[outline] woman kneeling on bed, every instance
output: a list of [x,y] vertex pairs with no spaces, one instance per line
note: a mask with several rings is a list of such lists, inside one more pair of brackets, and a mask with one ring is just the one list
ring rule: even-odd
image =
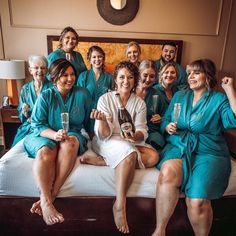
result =
[[40,200],[32,205],[31,212],[36,213],[43,216],[44,221],[49,225],[60,223],[64,221],[63,215],[56,210],[53,203],[61,187],[72,170],[74,166],[77,156],[82,154],[87,150],[86,139],[81,135],[80,131],[83,127],[87,127],[86,131],[90,133],[92,128],[90,117],[92,103],[90,94],[86,89],[74,86],[76,78],[76,72],[72,64],[65,59],[57,59],[50,67],[50,75],[55,85],[51,88],[43,92],[39,97],[35,105],[31,118],[32,132],[26,137],[24,142],[25,148],[29,156],[35,159],[33,171],[36,182],[40,192]]
[[[107,165],[115,169],[116,187],[116,200],[113,206],[114,221],[119,231],[123,233],[129,233],[129,229],[126,217],[126,194],[133,179],[136,166],[140,168],[151,167],[157,163],[159,156],[157,152],[149,145],[144,143],[146,138],[147,138],[146,105],[144,101],[135,94],[135,90],[138,83],[139,75],[138,69],[133,63],[124,61],[117,65],[114,74],[114,79],[115,91],[109,92],[101,96],[98,101],[97,110],[94,109],[91,114],[91,118],[95,118],[95,132],[96,136],[93,138],[92,145],[94,151],[104,158],[98,157],[91,158],[87,157],[81,158],[81,162],[96,165]],[[121,128],[120,123],[123,118],[118,119],[118,108],[120,107],[125,108],[128,112],[133,123],[130,127],[122,131]],[[130,122],[130,120],[126,120],[126,124]]]

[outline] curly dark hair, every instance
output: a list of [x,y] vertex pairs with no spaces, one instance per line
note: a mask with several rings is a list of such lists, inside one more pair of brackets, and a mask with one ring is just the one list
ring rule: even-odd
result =
[[64,74],[68,67],[72,67],[74,71],[75,75],[75,77],[77,77],[75,68],[74,67],[69,61],[63,58],[57,60],[52,63],[49,69],[50,76],[52,81],[55,83],[59,80],[60,77]]
[[65,27],[62,31],[59,38],[59,43],[58,48],[61,48],[62,46],[62,41],[64,38],[66,33],[71,32],[75,35],[77,43],[76,41],[76,45],[78,44],[79,40],[79,36],[77,32],[72,27],[68,26],[69,27]]
[[217,84],[216,72],[216,68],[215,64],[212,60],[208,59],[200,59],[192,62],[188,67],[188,71],[191,70],[195,70],[205,74],[206,78],[206,86],[208,91],[209,91],[214,88]]
[[115,70],[113,74],[113,89],[116,89],[116,85],[115,81],[117,77],[119,70],[124,69],[122,68],[126,68],[134,77],[135,83],[134,81],[134,86],[132,90],[132,92],[135,92],[136,88],[138,84],[139,78],[139,71],[137,66],[132,63],[128,61],[121,61],[120,63],[116,65]]

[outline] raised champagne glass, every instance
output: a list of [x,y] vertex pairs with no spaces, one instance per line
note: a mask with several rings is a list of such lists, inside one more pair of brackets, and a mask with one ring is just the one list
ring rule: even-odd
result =
[[69,129],[69,113],[65,112],[66,113],[61,113],[61,117],[62,127],[63,130],[68,131]]
[[153,114],[156,114],[156,112],[158,101],[159,95],[153,95],[152,98],[152,108]]
[[181,108],[181,103],[176,103],[174,104],[173,117],[173,123],[174,121],[177,125],[179,117],[180,116]]

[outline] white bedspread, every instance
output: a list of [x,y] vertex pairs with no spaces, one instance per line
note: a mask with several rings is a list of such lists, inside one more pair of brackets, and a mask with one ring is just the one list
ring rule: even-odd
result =
[[[23,148],[23,141],[22,141],[4,155],[0,160],[0,195],[7,196],[14,196],[37,197],[39,196],[39,192],[36,186],[33,175],[32,170],[34,159],[29,158]],[[59,197],[78,196],[115,196],[115,185],[114,170],[108,167],[100,167],[89,165],[84,165],[79,163],[78,159],[72,172],[60,190]],[[136,170],[134,179],[128,192],[128,197],[144,197],[155,198],[156,188],[156,184],[159,172],[156,168],[151,168],[144,170]],[[232,195],[236,195],[236,162],[232,160],[232,170],[228,187],[224,195],[225,196]]]

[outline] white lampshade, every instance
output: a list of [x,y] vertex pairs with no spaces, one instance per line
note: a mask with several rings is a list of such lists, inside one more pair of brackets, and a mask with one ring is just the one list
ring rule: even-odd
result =
[[25,79],[25,61],[23,60],[0,60],[0,79],[9,79],[13,80],[20,79]]
[[8,94],[7,92],[10,102],[10,104],[13,106],[17,106],[19,102],[17,87],[17,85],[16,81],[19,79],[25,79],[25,61],[23,60],[0,60],[0,79],[3,79],[7,81],[7,88]]

